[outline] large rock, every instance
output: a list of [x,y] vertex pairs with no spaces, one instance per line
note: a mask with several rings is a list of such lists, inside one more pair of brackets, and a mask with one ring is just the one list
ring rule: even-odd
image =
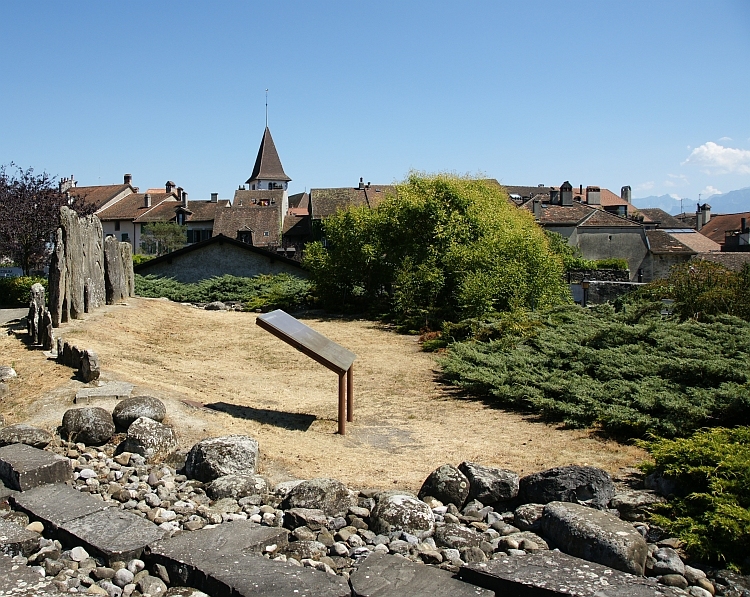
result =
[[162,401],[153,396],[143,396],[134,396],[120,401],[115,407],[112,413],[113,421],[118,429],[127,430],[132,423],[138,418],[145,417],[161,423],[166,415],[166,407]]
[[649,490],[628,490],[615,495],[610,502],[610,507],[617,510],[623,520],[632,521],[647,521],[653,508],[656,504],[665,502],[665,499],[654,492]]
[[222,476],[230,474],[254,474],[259,460],[259,447],[257,441],[242,434],[205,439],[194,445],[189,452],[186,459],[185,470],[188,477],[205,482],[209,482]]
[[451,503],[461,509],[469,495],[470,487],[469,479],[457,468],[449,464],[444,464],[430,474],[423,484],[418,494],[420,500],[430,495],[445,504]]
[[17,374],[13,367],[7,366],[0,366],[0,382],[5,382],[17,377]]
[[118,452],[128,452],[140,454],[150,461],[161,460],[176,450],[178,444],[175,433],[172,428],[146,417],[142,417],[137,419],[129,426],[126,439],[118,447]]
[[52,441],[53,437],[48,431],[25,424],[17,424],[0,429],[0,446],[4,446],[17,443],[25,444],[36,448],[43,449]]
[[320,509],[328,516],[337,517],[346,515],[350,506],[356,505],[355,496],[344,484],[337,480],[326,478],[317,478],[304,481],[293,488],[284,501],[284,508],[291,508]]
[[126,279],[123,264],[122,254],[120,248],[120,242],[113,236],[108,236],[104,241],[105,284],[106,296],[106,303],[111,305],[121,301],[128,296],[128,282]]
[[519,487],[519,476],[513,471],[485,466],[467,461],[460,464],[458,469],[466,476],[470,483],[470,498],[478,500],[485,505],[512,500],[518,495]]
[[484,539],[481,534],[474,529],[457,524],[444,524],[435,526],[434,539],[437,546],[453,549],[460,549],[464,547],[479,547]]
[[545,507],[542,522],[542,529],[545,537],[555,546],[565,553],[636,575],[644,575],[648,548],[644,539],[634,527],[611,514],[578,504],[562,502],[551,502]]
[[75,409],[70,409],[65,412],[62,419],[61,436],[68,441],[81,442],[87,445],[101,445],[107,442],[115,433],[115,427],[110,413],[103,408],[95,407],[83,407]]
[[98,356],[94,350],[84,350],[81,355],[79,371],[79,376],[84,383],[89,383],[98,379],[100,375],[100,368]]
[[386,535],[398,531],[402,531],[423,538],[432,534],[435,522],[433,513],[427,504],[418,499],[408,495],[398,494],[390,494],[380,498],[371,513],[370,520],[370,529],[377,533]]
[[573,502],[601,509],[605,509],[615,493],[615,487],[610,476],[607,472],[595,467],[570,465],[550,469],[523,477],[520,481],[519,497],[523,503],[535,503],[546,504],[554,501]]
[[45,450],[41,450],[24,444],[12,444],[0,448],[0,478],[7,487],[15,490],[24,491],[43,484],[64,483],[71,478],[71,467],[68,459]]
[[226,498],[232,498],[238,500],[241,498],[251,496],[260,496],[265,497],[268,492],[268,485],[266,481],[262,476],[256,475],[248,475],[230,474],[218,478],[211,482],[206,488],[207,495],[215,500]]

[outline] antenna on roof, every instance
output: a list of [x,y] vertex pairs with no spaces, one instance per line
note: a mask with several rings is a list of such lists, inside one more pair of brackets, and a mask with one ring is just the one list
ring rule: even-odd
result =
[[266,89],[265,92],[266,97],[265,106],[266,126],[267,129],[268,125],[268,89]]

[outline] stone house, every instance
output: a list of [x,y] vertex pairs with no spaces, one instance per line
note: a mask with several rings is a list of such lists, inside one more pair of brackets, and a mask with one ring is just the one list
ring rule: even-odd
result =
[[649,252],[648,257],[644,264],[644,281],[667,277],[671,268],[694,258],[704,256],[721,251],[719,245],[696,231],[688,228],[679,229],[656,229],[646,231]]

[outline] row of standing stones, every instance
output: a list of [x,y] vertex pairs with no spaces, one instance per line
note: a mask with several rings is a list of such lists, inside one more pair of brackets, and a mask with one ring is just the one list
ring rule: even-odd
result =
[[[722,570],[702,569],[686,564],[679,541],[646,522],[651,507],[664,499],[655,491],[637,487],[638,477],[631,472],[628,483],[616,484],[606,471],[588,466],[564,466],[521,477],[514,472],[470,462],[442,465],[428,476],[417,495],[405,491],[364,489],[355,492],[337,480],[324,478],[286,482],[271,487],[258,470],[261,455],[256,440],[240,435],[204,439],[180,455],[174,430],[164,423],[166,408],[158,398],[139,395],[119,402],[112,412],[96,406],[66,410],[57,434],[25,425],[0,427],[0,446],[24,444],[56,453],[70,460],[73,487],[157,524],[166,538],[239,521],[289,530],[288,541],[266,547],[263,554],[267,559],[298,564],[347,579],[370,554],[391,554],[456,573],[462,566],[506,558],[518,558],[552,549],[634,575],[653,577],[672,591],[699,597],[710,595],[750,595],[750,579]],[[0,514],[6,520],[43,532],[32,554],[15,556],[14,563],[30,565],[35,572],[54,579],[54,586],[61,591],[127,597],[146,595],[202,595],[198,590],[175,586],[163,565],[148,566],[142,559],[108,562],[89,555],[81,545],[65,545],[43,536],[44,527],[6,504]]]

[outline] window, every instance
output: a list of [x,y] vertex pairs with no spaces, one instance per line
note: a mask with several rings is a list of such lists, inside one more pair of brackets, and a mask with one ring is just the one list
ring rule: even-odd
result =
[[124,242],[129,242],[129,234],[127,233],[122,233],[121,237],[121,241]]
[[118,220],[119,221],[115,221],[114,226],[115,231],[119,231],[120,229],[120,221]]
[[264,234],[263,235],[267,237],[269,236],[269,231],[264,231]]

